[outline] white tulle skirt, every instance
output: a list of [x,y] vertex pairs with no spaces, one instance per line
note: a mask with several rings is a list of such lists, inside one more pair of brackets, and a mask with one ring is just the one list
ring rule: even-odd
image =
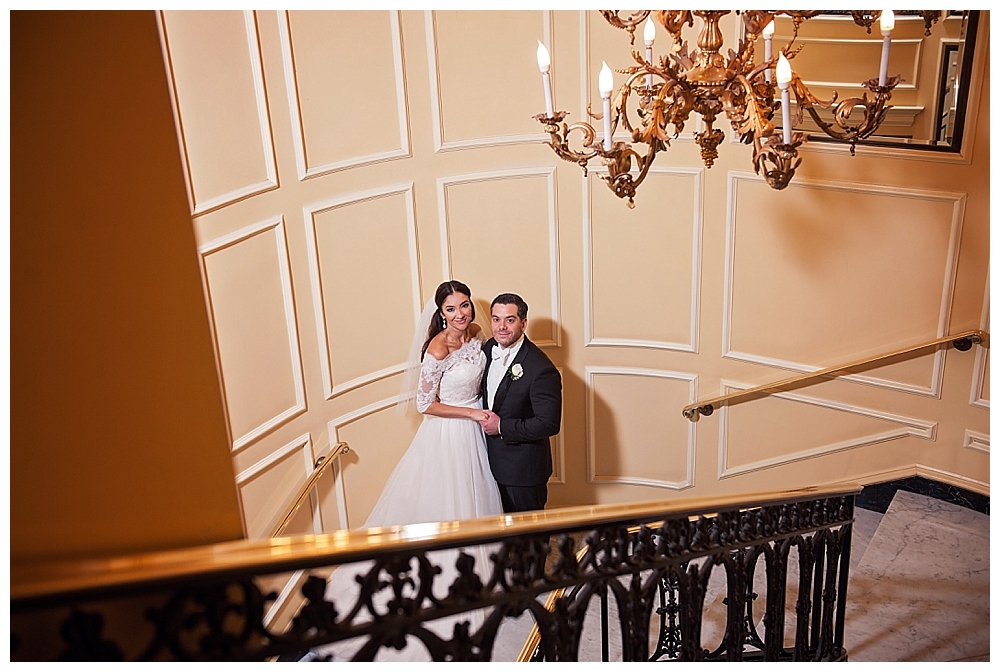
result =
[[469,519],[502,514],[502,507],[498,489],[489,467],[485,439],[480,425],[472,420],[425,416],[408,449],[396,466],[365,524],[364,528]]
[[[451,521],[501,515],[502,507],[498,489],[489,467],[485,439],[480,425],[472,420],[425,416],[409,447],[393,471],[374,508],[365,523],[364,528]],[[326,597],[334,602],[339,613],[345,615],[358,599],[358,585],[353,577],[366,573],[373,563],[367,562],[337,567],[328,580]],[[434,580],[434,595],[443,599],[457,574],[455,567],[459,549],[428,552],[428,559],[443,570]],[[482,612],[469,612],[429,623],[425,626],[444,639],[450,639],[455,623],[469,620],[472,633],[483,623]],[[430,656],[420,641],[410,635],[407,647],[401,651],[382,648],[375,660],[429,660]],[[314,653],[323,656],[332,655],[335,660],[349,660],[365,642],[358,640],[347,640],[316,649]],[[488,580],[491,567],[489,556],[496,546],[479,546],[460,549],[475,559],[475,570],[485,584]],[[381,591],[375,602],[376,610],[383,610],[392,590]],[[364,608],[355,622],[367,620],[371,617]]]

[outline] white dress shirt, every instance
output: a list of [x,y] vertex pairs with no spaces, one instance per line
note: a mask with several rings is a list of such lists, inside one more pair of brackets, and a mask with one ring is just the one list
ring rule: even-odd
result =
[[487,390],[488,408],[492,409],[494,404],[495,396],[500,383],[514,360],[520,348],[524,341],[523,333],[520,339],[508,348],[504,348],[498,345],[494,345],[492,353],[493,359],[488,372],[487,381]]

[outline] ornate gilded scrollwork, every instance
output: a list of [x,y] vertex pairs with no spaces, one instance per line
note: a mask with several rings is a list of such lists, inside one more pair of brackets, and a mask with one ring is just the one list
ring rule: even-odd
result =
[[[548,143],[560,158],[580,164],[586,177],[588,161],[599,156],[609,173],[601,177],[615,194],[633,208],[635,195],[658,152],[665,149],[683,130],[693,112],[701,116],[706,128],[694,136],[705,167],[712,168],[726,134],[714,126],[720,114],[726,116],[743,143],[753,145],[753,168],[775,190],[787,187],[801,161],[797,150],[805,141],[805,134],[796,132],[779,141],[772,119],[780,104],[770,72],[778,60],[778,55],[756,64],[755,45],[765,28],[777,15],[791,18],[793,38],[779,51],[791,61],[802,47],[795,44],[801,23],[822,13],[818,10],[739,10],[744,32],[736,50],[723,54],[724,37],[718,23],[730,10],[642,10],[625,14],[618,10],[599,10],[609,24],[628,33],[633,46],[636,27],[645,20],[655,21],[672,36],[672,47],[656,61],[632,49],[635,65],[617,71],[627,76],[612,100],[608,135],[613,135],[619,125],[630,133],[632,143],[647,144],[645,152],[634,150],[631,143],[614,142],[602,148],[593,127],[583,121],[569,126],[561,122],[568,114],[562,111],[551,117],[536,115],[551,137]],[[795,118],[801,122],[803,111],[808,112],[823,132],[836,140],[849,144],[853,155],[857,143],[870,137],[884,120],[893,89],[900,80],[894,76],[881,85],[874,79],[863,84],[876,95],[840,100],[822,101],[813,95],[795,73],[791,85],[798,103]],[[683,26],[693,26],[695,16],[703,21],[695,49],[682,36]],[[881,12],[862,10],[852,12],[855,22],[869,30]],[[584,151],[569,148],[571,131],[582,133]],[[940,11],[920,12],[928,31],[940,16]],[[638,100],[636,123],[630,119],[632,93]],[[822,118],[816,108],[833,110],[832,122]],[[592,120],[602,116],[587,111]]]

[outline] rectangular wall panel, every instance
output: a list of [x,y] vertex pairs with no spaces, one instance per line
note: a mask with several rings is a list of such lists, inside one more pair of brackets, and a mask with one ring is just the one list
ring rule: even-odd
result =
[[544,168],[458,176],[438,179],[445,277],[457,279],[468,284],[479,309],[484,312],[482,324],[488,324],[489,304],[498,293],[511,292],[520,295],[528,305],[528,336],[538,345],[559,345],[558,236],[555,213],[553,170]]
[[[861,447],[884,443],[910,436],[933,440],[936,436],[936,423],[870,408],[823,399],[813,394],[787,392],[721,408],[719,415],[720,430],[719,477],[724,478]],[[752,386],[724,381],[725,392],[747,389]],[[837,477],[830,473],[830,481]]]
[[543,138],[541,127],[532,116],[546,112],[541,77],[536,60],[537,40],[551,44],[549,12],[438,10],[426,13],[426,37],[431,76],[432,109],[436,150],[504,144],[538,142]]
[[397,400],[394,398],[375,403],[329,422],[330,440],[347,442],[353,450],[339,458],[338,490],[343,501],[339,509],[343,512],[342,527],[356,529],[361,527],[374,507],[391,473],[407,449],[423,417],[414,410],[403,416],[396,411]]
[[283,223],[280,218],[254,225],[223,239],[210,242],[201,248],[209,305],[221,367],[226,402],[234,451],[305,410],[304,388]]
[[[236,475],[236,485],[240,496],[248,539],[266,538],[284,514],[298,490],[312,472],[313,464],[313,455],[310,437],[305,435],[282,447],[250,467]],[[321,530],[318,514],[312,507],[304,506],[298,513],[292,524],[285,534],[317,533]]]
[[591,200],[589,216],[585,218],[585,262],[587,266],[585,310],[586,344],[658,348],[693,352],[697,351],[700,297],[703,170],[699,169],[653,169],[645,181],[646,189],[642,194],[643,210],[630,210],[608,189],[598,173],[591,173],[586,186]]
[[652,486],[679,490],[694,486],[694,463],[696,444],[696,424],[687,420],[679,413],[664,413],[664,409],[682,408],[697,397],[697,378],[694,374],[620,367],[587,367],[588,481],[599,483],[621,483]]
[[[774,192],[759,178],[733,174],[731,178],[723,352],[726,357],[804,371],[813,370],[942,336],[948,327],[964,206],[963,195],[883,188],[866,184],[821,183],[798,179],[782,192]],[[875,372],[850,378],[935,397],[940,392],[943,351],[880,368]]]
[[169,11],[162,14],[164,38],[194,214],[200,214],[277,186],[277,180],[272,137],[263,78],[256,23],[253,12],[219,11]]
[[[409,155],[409,140],[400,26],[398,12],[350,11],[280,11],[278,18],[294,146],[300,179],[350,167]],[[362,57],[356,35],[365,35]]]
[[304,210],[308,255],[327,398],[401,371],[406,361],[416,319],[420,312],[420,282],[411,184],[347,196],[307,206]]

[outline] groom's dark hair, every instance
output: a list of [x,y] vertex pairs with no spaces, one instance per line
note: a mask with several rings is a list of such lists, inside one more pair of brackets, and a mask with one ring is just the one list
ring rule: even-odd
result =
[[513,305],[517,306],[518,317],[522,320],[527,319],[528,310],[528,306],[525,302],[519,295],[511,293],[503,293],[494,298],[491,304],[491,310],[492,312],[492,307],[498,304]]

